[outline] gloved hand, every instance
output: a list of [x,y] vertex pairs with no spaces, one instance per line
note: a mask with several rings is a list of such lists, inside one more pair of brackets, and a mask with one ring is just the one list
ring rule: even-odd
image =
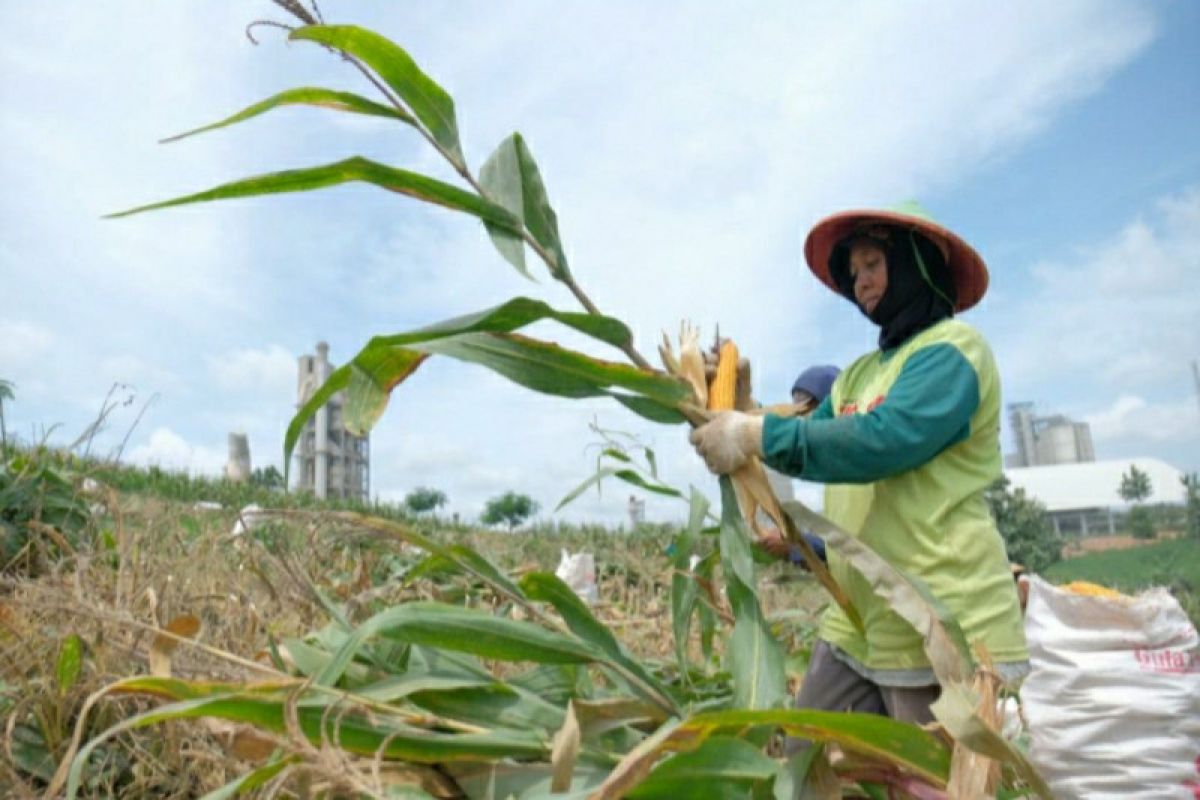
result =
[[704,459],[710,471],[716,474],[726,474],[736,471],[752,457],[762,455],[761,443],[764,417],[751,415],[736,411],[725,411],[719,413],[708,423],[692,431],[688,439]]
[[[752,377],[750,360],[745,357],[739,357],[737,367],[737,379],[734,408],[740,411],[750,411],[758,407],[758,403],[751,397],[751,383]],[[712,349],[702,351],[704,363],[706,384],[711,385],[716,374],[719,357],[719,344]]]

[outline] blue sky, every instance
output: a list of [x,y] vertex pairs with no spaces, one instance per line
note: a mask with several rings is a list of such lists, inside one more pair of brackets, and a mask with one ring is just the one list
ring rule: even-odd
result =
[[[826,212],[915,197],[980,249],[993,271],[990,294],[964,318],[988,335],[1000,364],[1006,397],[1092,422],[1098,458],[1155,456],[1186,470],[1200,470],[1200,415],[1188,365],[1200,353],[1200,66],[1195,3],[761,3],[751,15],[729,3],[367,4],[329,1],[321,5],[330,21],[362,23],[396,39],[455,97],[467,158],[476,169],[505,135],[521,129],[542,167],[577,277],[603,310],[628,320],[644,352],[685,317],[733,336],[754,361],[756,395],[781,400],[796,372],[812,362],[844,363],[873,346],[874,330],[850,306],[821,287],[800,263],[803,235]],[[7,304],[0,321],[0,375],[18,386],[8,425],[26,437],[57,424],[52,440],[69,442],[86,426],[114,381],[135,397],[96,444],[105,453],[124,437],[142,403],[158,395],[130,437],[127,458],[200,472],[219,472],[228,431],[248,432],[255,464],[277,463],[295,392],[295,358],[327,339],[336,362],[347,358],[373,334],[401,331],[527,294],[572,309],[572,298],[542,274],[531,284],[500,260],[477,223],[364,187],[180,209],[119,221],[100,220],[104,213],[256,173],[332,161],[357,153],[451,180],[449,172],[405,129],[317,110],[292,110],[167,147],[155,142],[291,86],[322,85],[368,93],[361,78],[315,47],[286,44],[266,30],[255,48],[241,34],[252,16],[278,16],[268,2],[30,4],[0,0],[0,20],[23,33],[0,44],[4,193],[0,208],[0,266]],[[473,518],[488,497],[515,487],[550,507],[592,468],[588,422],[635,432],[656,449],[668,482],[714,487],[679,430],[642,424],[608,402],[571,403],[532,395],[474,367],[433,360],[400,390],[373,436],[373,490],[393,500],[422,483],[446,490],[452,509]],[[616,485],[563,511],[564,518],[621,521],[628,491]],[[651,520],[682,515],[671,502],[650,498]],[[534,332],[576,345],[549,327]]]

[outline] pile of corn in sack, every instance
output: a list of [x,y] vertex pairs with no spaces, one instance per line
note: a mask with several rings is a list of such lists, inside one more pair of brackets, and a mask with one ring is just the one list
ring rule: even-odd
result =
[[1085,581],[1072,581],[1074,582],[1059,586],[1059,589],[1079,595],[1112,599],[1130,599],[1125,595],[1118,591],[1093,583]]

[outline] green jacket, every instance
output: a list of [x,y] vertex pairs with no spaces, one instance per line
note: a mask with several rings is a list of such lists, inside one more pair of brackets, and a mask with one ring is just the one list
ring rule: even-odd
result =
[[[779,471],[826,484],[825,515],[851,533],[861,537],[894,566],[924,581],[958,620],[969,641],[982,643],[995,663],[1018,662],[1028,659],[1018,599],[1004,546],[983,494],[1001,474],[999,439],[1000,383],[991,351],[982,336],[968,324],[950,318],[922,331],[891,351],[875,351],[858,359],[837,378],[830,396],[807,421],[767,416],[763,437],[764,461]],[[919,669],[929,666],[919,634],[875,596],[866,582],[830,548],[829,567],[863,618],[865,634],[858,633],[838,606],[830,606],[818,634],[873,671]]]

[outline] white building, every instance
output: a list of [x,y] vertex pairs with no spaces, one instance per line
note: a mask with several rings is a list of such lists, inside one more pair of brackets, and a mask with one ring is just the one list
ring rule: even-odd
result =
[[[308,420],[296,446],[297,488],[313,492],[319,498],[355,499],[365,501],[369,499],[369,436],[353,436],[344,427],[345,392],[338,392]],[[319,342],[316,355],[299,356],[297,406],[303,406],[329,377],[334,368],[328,359],[328,343]]]
[[1005,474],[1013,488],[1020,488],[1046,506],[1056,530],[1060,532],[1077,532],[1083,535],[1107,535],[1115,532],[1113,512],[1125,510],[1129,505],[1118,493],[1122,478],[1133,465],[1149,476],[1152,494],[1143,502],[1150,504],[1183,504],[1186,500],[1181,471],[1160,460],[1152,458],[1134,458],[1006,469]]

